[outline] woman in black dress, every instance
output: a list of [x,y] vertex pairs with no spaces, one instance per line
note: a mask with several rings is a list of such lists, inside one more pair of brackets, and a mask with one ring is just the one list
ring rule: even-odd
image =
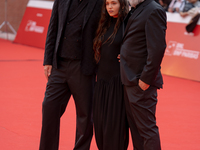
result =
[[93,115],[94,123],[95,135],[97,146],[99,150],[126,150],[128,146],[128,128],[127,123],[124,103],[123,96],[123,88],[120,77],[120,66],[119,61],[117,57],[120,52],[120,48],[122,40],[123,34],[123,30],[122,23],[124,18],[128,12],[128,4],[127,0],[104,0],[103,9],[102,7],[101,17],[94,41],[95,60],[96,60],[98,65],[97,76],[97,81],[95,87],[93,109]]

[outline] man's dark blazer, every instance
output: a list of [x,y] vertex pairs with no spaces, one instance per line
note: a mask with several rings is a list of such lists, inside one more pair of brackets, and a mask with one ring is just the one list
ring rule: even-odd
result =
[[[89,0],[89,2],[86,9],[84,20],[82,28],[82,37],[81,52],[82,50],[81,68],[82,72],[86,75],[90,75],[94,73],[95,71],[95,65],[93,49],[93,41],[100,17],[100,16],[103,0]],[[59,45],[62,37],[63,32],[64,32],[67,15],[70,3],[70,0],[55,0],[52,12],[48,29],[46,41],[45,48],[44,60],[43,65],[53,65],[56,69],[57,67],[57,57]]]
[[122,42],[120,58],[121,75],[122,83],[127,86],[133,86],[138,84],[138,80],[140,79],[144,82],[150,85],[156,86],[157,88],[161,88],[163,83],[161,74],[160,69],[160,65],[165,51],[166,45],[165,37],[166,25],[166,14],[163,8],[153,0],[146,0],[138,6],[128,20],[126,28],[124,32],[123,42]]

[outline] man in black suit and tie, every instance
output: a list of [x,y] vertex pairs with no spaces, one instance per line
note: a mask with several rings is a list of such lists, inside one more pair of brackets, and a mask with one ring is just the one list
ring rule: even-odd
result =
[[157,89],[163,88],[162,87],[163,82],[162,77],[160,70],[160,65],[165,51],[166,45],[165,39],[166,25],[166,14],[163,8],[153,0],[129,0],[130,4],[133,8],[125,20],[125,28],[123,40],[121,48],[120,60],[121,74],[122,83],[124,84],[125,100],[127,115],[128,120],[131,132],[133,143],[136,150],[161,150],[159,133],[158,128],[156,124],[156,119],[155,115],[157,100]]
[[44,72],[48,81],[46,89],[45,96],[42,107],[42,127],[40,143],[40,150],[58,150],[59,144],[59,140],[60,118],[63,114],[65,110],[71,95],[73,96],[75,102],[76,112],[76,136],[74,150],[89,150],[91,141],[93,134],[93,125],[91,111],[92,113],[92,104],[93,90],[95,79],[95,63],[93,51],[93,37],[94,39],[100,15],[103,0],[55,0],[53,7],[46,40],[44,60]]

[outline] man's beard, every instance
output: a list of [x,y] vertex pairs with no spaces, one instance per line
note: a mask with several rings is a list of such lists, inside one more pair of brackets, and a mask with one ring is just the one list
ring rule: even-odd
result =
[[135,7],[140,3],[144,1],[145,0],[129,0],[129,5],[130,3],[131,7]]

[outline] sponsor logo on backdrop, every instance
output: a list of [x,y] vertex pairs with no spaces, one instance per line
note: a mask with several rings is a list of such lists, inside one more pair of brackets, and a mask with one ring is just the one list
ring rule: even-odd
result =
[[43,14],[39,13],[37,13],[36,16],[39,17],[43,17]]
[[179,43],[175,41],[169,41],[168,45],[165,52],[165,55],[172,56],[176,56],[188,58],[193,59],[198,59],[199,57],[199,51],[184,49],[184,43]]
[[37,22],[36,21],[28,20],[27,24],[25,28],[25,31],[30,32],[43,33],[44,31],[44,27],[40,26],[37,26]]

